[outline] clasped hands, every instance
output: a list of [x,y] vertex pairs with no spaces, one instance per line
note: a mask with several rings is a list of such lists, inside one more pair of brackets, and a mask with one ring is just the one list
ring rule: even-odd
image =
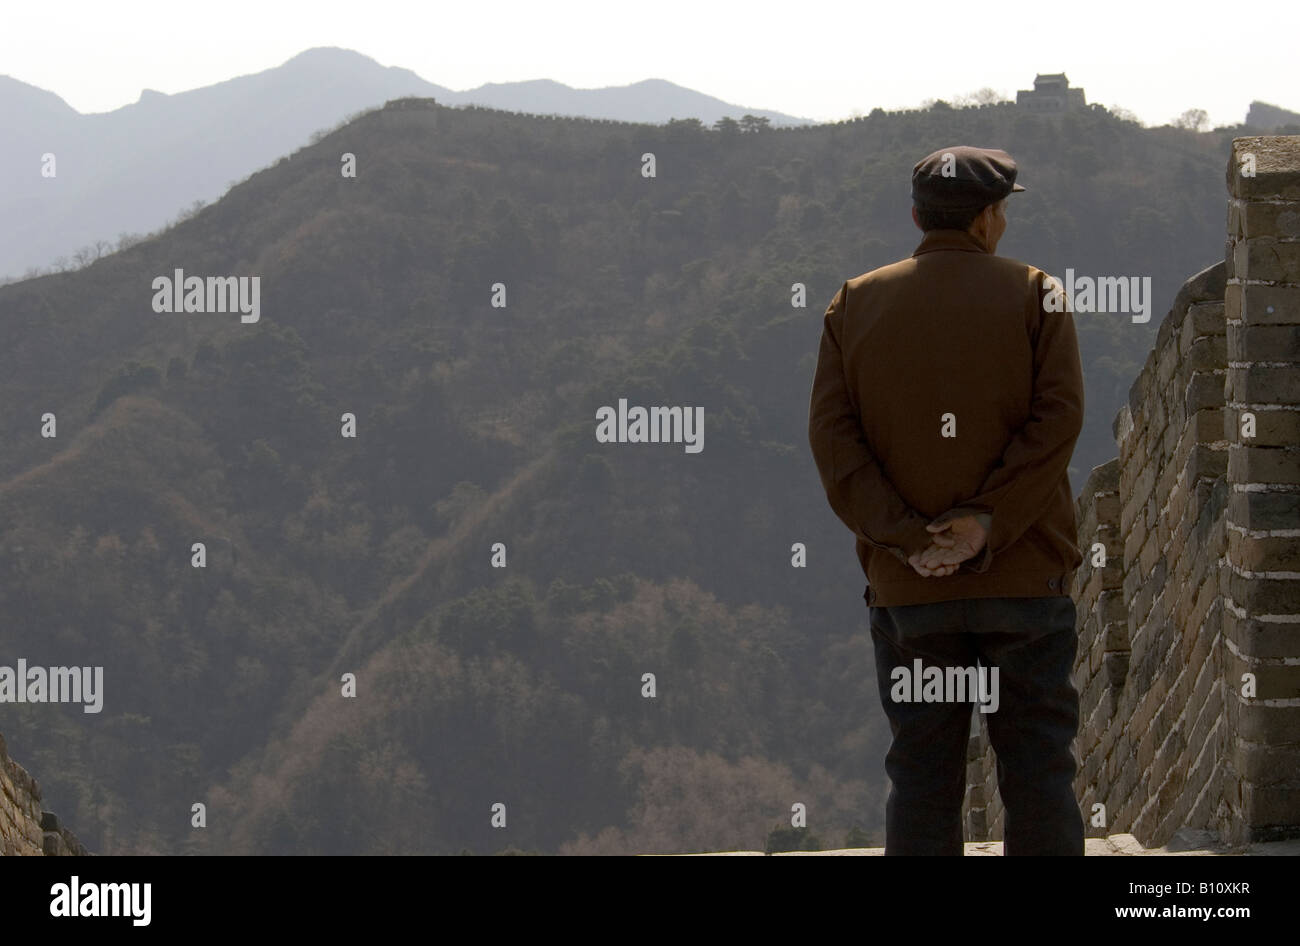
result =
[[973,515],[955,518],[940,525],[928,524],[927,528],[932,534],[931,544],[921,551],[910,556],[908,562],[918,574],[927,577],[940,577],[954,573],[961,563],[977,555],[983,548],[987,539],[986,530]]

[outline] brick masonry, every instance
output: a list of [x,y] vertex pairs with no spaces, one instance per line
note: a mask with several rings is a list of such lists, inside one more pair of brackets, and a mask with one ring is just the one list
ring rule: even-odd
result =
[[88,851],[68,829],[60,824],[56,815],[42,809],[40,787],[24,768],[9,758],[4,738],[0,734],[0,856],[26,855],[53,856],[87,855]]
[[[1075,503],[1083,563],[1073,586],[1079,641],[1074,680],[1080,694],[1077,793],[1090,839],[1128,832],[1148,848],[1165,844],[1180,830],[1210,830],[1228,846],[1300,838],[1300,136],[1235,138],[1227,170],[1228,206],[1225,259],[1186,280],[1159,329],[1156,343],[1113,424],[1118,456],[1093,470]],[[1006,814],[997,792],[996,764],[981,714],[976,713],[969,754],[966,823],[970,842],[1001,840]]]

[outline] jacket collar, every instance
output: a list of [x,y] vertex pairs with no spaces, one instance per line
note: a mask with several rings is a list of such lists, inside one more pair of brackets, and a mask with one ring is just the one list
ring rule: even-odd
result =
[[940,250],[958,250],[985,253],[989,252],[985,245],[969,233],[965,231],[949,229],[938,229],[926,232],[921,242],[913,253],[914,257],[929,252]]

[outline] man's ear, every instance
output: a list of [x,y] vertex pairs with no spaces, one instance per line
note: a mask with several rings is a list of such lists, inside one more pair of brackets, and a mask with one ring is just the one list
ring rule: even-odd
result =
[[913,205],[911,211],[911,215],[914,222],[918,229],[923,229],[920,222],[918,213],[915,205]]

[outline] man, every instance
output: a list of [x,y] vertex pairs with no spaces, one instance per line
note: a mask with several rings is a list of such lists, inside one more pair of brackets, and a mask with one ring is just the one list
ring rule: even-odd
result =
[[1018,190],[1016,164],[1006,152],[962,146],[938,150],[915,165],[912,176],[913,220],[925,235],[911,257],[845,281],[827,309],[810,404],[809,440],[829,504],[857,538],[881,696],[894,738],[885,763],[892,785],[886,812],[886,854],[960,854],[971,702],[944,689],[936,700],[898,682],[919,668],[970,668],[998,690],[993,700],[981,689],[1005,812],[1005,854],[1083,854],[1083,825],[1073,786],[1079,697],[1070,679],[1077,646],[1071,581],[1081,560],[1067,468],[1083,419],[1083,382],[1074,324],[1058,282],[1035,267],[994,255],[1006,226],[1005,199]]

